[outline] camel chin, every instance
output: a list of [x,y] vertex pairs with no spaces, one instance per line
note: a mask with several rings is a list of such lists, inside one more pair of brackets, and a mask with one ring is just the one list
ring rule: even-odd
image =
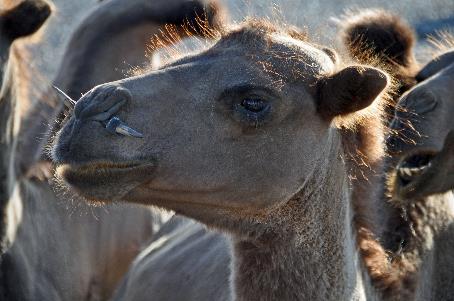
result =
[[105,202],[118,201],[133,190],[138,186],[151,180],[156,164],[152,162],[142,161],[138,162],[119,163],[101,162],[86,163],[82,165],[62,164],[57,167],[56,173],[57,177],[67,185],[74,191],[90,201],[101,202]]

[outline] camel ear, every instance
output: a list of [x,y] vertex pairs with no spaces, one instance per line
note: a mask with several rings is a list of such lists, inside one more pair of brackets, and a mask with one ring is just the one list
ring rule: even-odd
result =
[[50,15],[51,11],[49,4],[44,1],[38,0],[26,0],[9,10],[3,11],[0,15],[1,34],[6,36],[12,41],[18,38],[30,35],[37,31],[43,24]]
[[327,119],[331,119],[340,115],[344,115],[358,111],[369,106],[386,87],[388,83],[388,78],[385,73],[375,68],[363,66],[350,66],[328,77],[321,79],[318,84],[318,98],[317,109],[320,115]]

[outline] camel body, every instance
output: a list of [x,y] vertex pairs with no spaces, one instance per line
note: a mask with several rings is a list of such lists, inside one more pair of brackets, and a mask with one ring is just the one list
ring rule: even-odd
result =
[[[104,300],[110,297],[115,287],[132,260],[163,222],[165,215],[154,213],[147,208],[132,206],[112,205],[104,207],[93,207],[78,202],[77,198],[55,191],[47,180],[29,176],[30,167],[43,156],[39,141],[47,142],[41,137],[50,121],[62,112],[62,106],[55,101],[51,92],[44,96],[45,101],[39,102],[18,98],[18,74],[16,69],[26,62],[12,49],[7,64],[3,66],[1,114],[5,116],[2,126],[2,160],[6,174],[2,176],[2,206],[5,219],[2,225],[4,245],[0,268],[0,296],[6,300]],[[134,0],[134,5],[118,6],[118,1],[110,1],[101,5],[81,25],[72,38],[55,83],[65,90],[76,81],[80,85],[69,91],[77,94],[85,92],[86,88],[102,81],[122,78],[123,58],[132,63],[147,60],[144,56],[147,39],[163,30],[164,26],[156,16],[173,18],[177,27],[204,6],[194,2],[197,10],[191,9],[191,15],[175,15],[172,5],[160,15],[158,2],[154,2],[151,6]],[[96,22],[119,25],[117,36],[108,31],[96,31]],[[83,59],[85,55],[104,65],[103,73],[92,74],[88,72],[92,61]],[[131,14],[137,17],[136,22],[125,22],[115,14]],[[127,49],[117,47],[119,42],[125,45],[140,45],[133,54]],[[19,114],[21,106],[33,104],[25,117]],[[28,5],[46,5],[39,1],[23,1]],[[27,14],[21,20],[35,17],[27,10]],[[174,0],[173,5],[180,9],[181,2]],[[8,47],[2,55],[9,56]],[[14,133],[10,132],[13,123]],[[44,169],[44,175],[50,171]],[[151,14],[149,8],[155,9]],[[91,77],[83,76],[88,73]],[[71,64],[65,65],[68,60]]]

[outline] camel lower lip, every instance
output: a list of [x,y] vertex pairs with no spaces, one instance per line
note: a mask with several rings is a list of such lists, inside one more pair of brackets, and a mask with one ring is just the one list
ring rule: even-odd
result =
[[86,164],[79,165],[75,164],[63,164],[57,167],[57,178],[63,180],[64,184],[74,192],[89,200],[106,201],[113,201],[118,200],[136,187],[151,180],[154,174],[154,170],[157,165],[152,162],[147,161],[143,162],[126,162],[122,163],[102,162],[93,162]]
[[63,164],[57,167],[57,175],[58,175],[67,181],[71,183],[74,178],[80,179],[87,178],[108,178],[114,175],[118,176],[123,175],[129,175],[135,171],[143,173],[143,171],[148,170],[148,171],[154,168],[155,164],[151,162],[126,162],[122,163],[104,162],[94,162],[80,165],[72,164]]
[[97,169],[103,170],[106,169],[113,170],[117,169],[120,170],[138,167],[142,165],[148,164],[152,164],[150,163],[140,163],[130,162],[132,163],[127,162],[123,163],[103,162],[92,162],[94,163],[89,163],[80,165],[74,164],[63,164],[58,167],[61,168],[70,168],[68,169],[83,171]]

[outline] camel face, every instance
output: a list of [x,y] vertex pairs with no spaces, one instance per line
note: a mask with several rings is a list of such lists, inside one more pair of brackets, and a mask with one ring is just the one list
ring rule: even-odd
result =
[[[391,150],[402,150],[405,155],[397,167],[392,187],[396,199],[409,199],[447,191],[450,184],[449,175],[452,171],[449,166],[452,159],[448,151],[443,151],[451,146],[452,134],[448,135],[454,128],[451,117],[454,112],[454,96],[450,88],[454,83],[454,64],[451,64],[418,85],[402,97],[398,104],[406,110],[398,110],[390,128],[397,130],[402,140],[393,138],[390,144]],[[411,127],[406,123],[411,122]],[[442,151],[437,155],[434,153]],[[429,67],[433,64],[429,63]]]
[[[328,54],[306,41],[296,39],[283,32],[263,26],[246,27],[225,36],[209,49],[196,55],[183,58],[155,72],[99,86],[85,95],[78,101],[73,115],[59,133],[53,153],[54,160],[59,164],[58,173],[68,185],[88,199],[105,200],[123,200],[153,204],[181,211],[180,203],[211,206],[218,208],[264,209],[288,199],[300,189],[317,164],[324,164],[323,155],[332,144],[331,120],[336,116],[350,113],[367,107],[387,85],[386,75],[376,69],[363,67],[350,67],[337,72],[335,64]],[[109,133],[98,116],[118,104],[118,112],[113,113],[128,125],[144,134],[144,139],[130,138]]]
[[[432,148],[438,150],[442,148],[444,140],[449,131],[454,129],[451,117],[454,112],[454,95],[450,87],[454,84],[454,64],[451,64],[432,77],[416,86],[401,98],[399,105],[403,109],[397,109],[396,116],[391,124],[391,128],[398,131],[404,140],[411,140],[406,142],[398,139],[391,144],[391,148],[401,149],[405,152],[415,148]],[[407,122],[411,122],[411,126],[407,126]]]

